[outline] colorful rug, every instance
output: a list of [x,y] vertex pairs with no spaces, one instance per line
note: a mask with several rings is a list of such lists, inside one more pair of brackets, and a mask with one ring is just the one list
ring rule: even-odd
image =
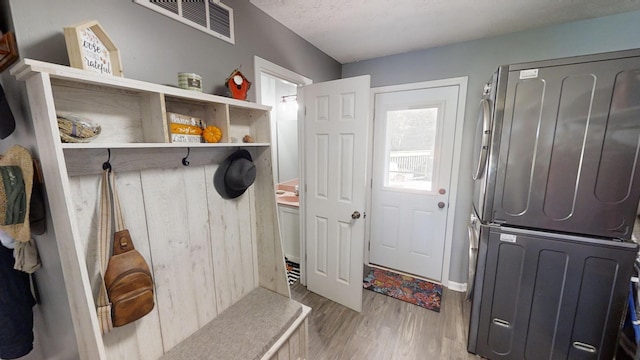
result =
[[442,285],[437,284],[407,276],[379,269],[372,269],[363,281],[363,288],[370,290],[407,302],[438,312],[440,311],[442,292]]

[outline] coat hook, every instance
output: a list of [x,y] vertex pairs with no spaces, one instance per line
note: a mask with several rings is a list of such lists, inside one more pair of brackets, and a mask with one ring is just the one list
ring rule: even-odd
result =
[[190,152],[190,148],[187,148],[187,154],[182,160],[182,164],[185,166],[189,166],[190,164],[190,162],[188,160]]
[[110,173],[112,170],[112,168],[110,162],[111,153],[110,149],[106,149],[108,150],[108,158],[106,162],[104,162],[102,166],[103,170],[108,170]]

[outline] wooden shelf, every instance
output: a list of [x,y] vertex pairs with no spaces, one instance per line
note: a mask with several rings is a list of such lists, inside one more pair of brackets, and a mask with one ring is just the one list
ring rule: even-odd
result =
[[[171,144],[171,137],[168,112],[178,114],[188,118],[199,118],[202,126],[215,125],[222,131],[222,143],[230,143],[234,145],[212,145],[206,144],[197,146],[268,146],[270,139],[270,107],[244,101],[162,85],[152,84],[120,77],[102,75],[92,72],[26,59],[11,69],[11,73],[19,79],[26,79],[35,72],[48,75],[49,84],[47,97],[53,100],[54,107],[47,117],[51,123],[57,122],[55,112],[68,112],[84,118],[101,127],[101,133],[87,145],[81,145],[90,148],[112,147],[111,144],[130,144],[149,143],[153,148],[159,144]],[[257,145],[247,145],[241,142],[245,135],[251,136]],[[179,143],[178,147],[193,147],[196,143]],[[68,144],[62,144],[62,148],[67,148]]]
[[268,111],[271,107],[263,105],[231,98],[183,89],[177,87],[150,83],[128,78],[99,74],[80,69],[29,59],[23,59],[11,69],[11,74],[19,80],[25,80],[35,73],[47,73],[51,79],[61,79],[68,80],[77,84],[93,84],[126,90],[143,91],[153,93],[161,93],[167,95],[190,100],[197,100],[205,102],[220,103],[226,103],[232,106]]
[[238,148],[269,147],[270,143],[93,143],[62,143],[61,146],[64,149],[135,149],[145,149],[162,148],[173,149],[196,148]]

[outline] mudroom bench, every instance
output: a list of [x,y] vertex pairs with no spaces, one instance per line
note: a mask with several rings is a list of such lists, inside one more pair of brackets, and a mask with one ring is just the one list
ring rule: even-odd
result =
[[307,315],[311,309],[286,297],[272,292],[263,288],[256,288],[213,320],[188,338],[181,342],[160,359],[165,360],[191,360],[214,359],[236,360],[271,359],[277,360],[288,359],[306,359]]
[[[83,70],[28,59],[24,59],[10,70],[16,78],[25,82],[37,145],[37,152],[44,174],[46,191],[80,358],[95,360],[134,358],[139,360],[174,359],[303,359],[307,356],[307,316],[310,309],[290,299],[275,198],[271,154],[270,107],[244,101]],[[98,323],[95,300],[101,279],[97,263],[97,215],[102,164],[108,160],[115,174],[124,219],[136,247],[150,266],[155,286],[155,308],[143,318],[102,335]],[[249,153],[256,170],[255,182],[240,197],[224,198],[215,188],[213,179],[219,166],[239,150]],[[170,121],[176,114],[218,127],[223,133],[219,143],[178,143],[170,134]],[[61,141],[57,118],[59,113],[69,113],[88,119],[101,127],[101,133],[89,142],[67,143]],[[239,142],[245,137],[253,139],[251,143]]]

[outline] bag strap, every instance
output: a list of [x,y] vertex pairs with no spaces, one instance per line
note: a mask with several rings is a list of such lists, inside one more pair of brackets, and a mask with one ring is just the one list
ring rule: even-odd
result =
[[109,170],[104,170],[101,185],[100,214],[100,220],[98,226],[98,231],[99,241],[98,248],[99,268],[101,276],[99,295],[97,301],[97,312],[102,334],[109,332],[113,327],[111,315],[111,304],[109,301],[104,281],[104,277],[108,264],[110,255],[109,242],[109,238],[111,234],[111,219],[112,215],[111,202],[109,194]]
[[113,208],[114,212],[116,229],[115,230],[113,242],[113,255],[118,255],[135,249],[134,245],[128,230],[126,229],[118,195],[114,173],[110,171],[110,186],[113,203]]
[[126,230],[124,219],[122,213],[118,194],[115,179],[115,175],[112,171],[109,174],[110,179],[111,191],[113,199],[115,222],[116,227],[115,230],[116,232]]

